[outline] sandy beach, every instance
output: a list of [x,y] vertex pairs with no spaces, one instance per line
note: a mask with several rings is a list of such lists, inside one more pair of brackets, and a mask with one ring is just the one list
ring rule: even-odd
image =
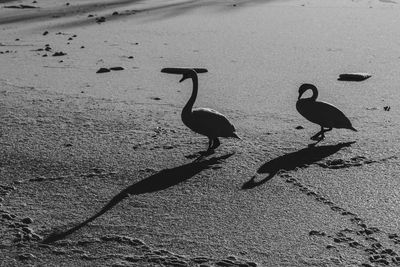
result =
[[[0,0],[0,266],[365,266],[400,266],[400,100],[400,16],[400,1],[357,0],[310,0],[262,1],[228,0],[200,1],[118,0],[52,1]],[[195,106],[212,108],[226,115],[235,126],[241,140],[220,138],[222,143],[213,154],[197,159],[207,147],[208,139],[188,129],[181,120],[181,110],[191,95],[192,85],[189,79],[179,83],[180,76],[160,72],[165,67],[206,68],[208,73],[198,73],[199,91]],[[326,133],[326,139],[314,146],[310,138],[320,127],[306,120],[295,110],[299,85],[310,82],[318,87],[320,100],[332,103],[347,115],[358,132],[339,129]],[[341,73],[363,72],[371,74],[371,78],[358,82],[337,80]]]

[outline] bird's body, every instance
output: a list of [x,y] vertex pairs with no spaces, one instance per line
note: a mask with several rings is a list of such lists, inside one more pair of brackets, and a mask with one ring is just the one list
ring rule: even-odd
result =
[[208,152],[218,147],[220,144],[218,137],[228,137],[239,138],[235,131],[234,125],[222,114],[210,108],[198,108],[192,109],[197,96],[198,90],[198,79],[196,70],[200,70],[200,72],[205,72],[204,69],[188,69],[166,68],[161,71],[163,72],[177,74],[183,74],[183,78],[179,81],[181,82],[187,78],[191,78],[193,83],[193,87],[191,96],[182,111],[181,116],[183,123],[189,128],[195,132],[208,137],[209,141]]
[[188,117],[187,114],[182,114],[182,120],[185,125],[189,128],[195,132],[208,137],[236,137],[232,135],[235,133],[235,128],[224,115],[212,109],[208,108],[194,108]]
[[313,101],[309,99],[301,99],[296,102],[296,107],[300,114],[308,120],[325,128],[343,128],[352,129],[351,121],[346,117],[344,113],[334,106],[328,103],[320,101]]
[[[333,129],[334,128],[342,128],[357,131],[352,125],[350,121],[343,112],[331,104],[324,102],[320,101],[316,101],[318,94],[317,88],[311,84],[303,84],[299,89],[299,98],[296,104],[296,108],[301,115],[311,122],[312,122],[321,126],[321,131],[314,135],[311,139],[315,140],[320,141],[324,138],[324,133]],[[301,99],[302,94],[309,89],[313,90],[313,95],[309,98]]]

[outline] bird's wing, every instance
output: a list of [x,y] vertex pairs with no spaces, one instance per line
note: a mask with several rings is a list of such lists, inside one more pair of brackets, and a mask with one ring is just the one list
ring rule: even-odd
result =
[[306,118],[310,121],[320,125],[324,127],[345,128],[351,127],[350,120],[346,117],[344,113],[337,108],[331,104],[325,102],[317,101],[302,101],[300,100],[297,106],[298,111]]
[[225,137],[231,136],[232,133],[235,132],[235,128],[224,115],[212,109],[208,108],[197,108],[192,110],[192,120],[193,130],[202,134],[210,136],[218,136]]

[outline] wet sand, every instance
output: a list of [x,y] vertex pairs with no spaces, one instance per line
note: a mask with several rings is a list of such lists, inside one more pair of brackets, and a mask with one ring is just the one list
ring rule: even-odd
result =
[[[40,265],[45,266],[379,266],[400,264],[399,199],[399,100],[399,3],[395,1],[199,1],[73,1],[57,2],[44,0],[36,3],[24,1],[4,1],[0,3],[0,185],[0,266]],[[191,81],[178,83],[180,77],[159,72],[163,67],[191,67],[208,68],[208,73],[199,74],[199,94],[195,106],[213,108],[225,114],[235,125],[242,140],[224,139],[215,153],[199,161],[194,161],[207,146],[207,139],[190,131],[181,122],[180,113],[191,92]],[[319,90],[319,99],[335,104],[349,117],[358,132],[335,130],[326,134],[326,139],[315,147],[309,147],[310,137],[320,129],[303,118],[295,109],[299,86],[305,82],[315,84]],[[353,72],[369,72],[373,77],[361,82],[338,81],[339,74]],[[29,4],[38,8],[5,8]],[[97,73],[101,67],[110,71]]]

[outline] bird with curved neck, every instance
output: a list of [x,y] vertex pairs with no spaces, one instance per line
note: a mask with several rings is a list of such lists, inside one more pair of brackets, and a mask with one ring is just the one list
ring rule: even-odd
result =
[[[324,133],[330,131],[334,128],[342,128],[357,131],[352,125],[350,121],[343,112],[331,104],[324,102],[320,101],[316,101],[318,95],[318,91],[315,85],[309,84],[302,84],[299,88],[299,95],[298,100],[296,104],[296,108],[299,113],[308,120],[316,124],[320,125],[321,129],[318,133],[311,137],[311,139],[319,142],[323,140],[325,137]],[[302,96],[307,90],[311,90],[313,94],[310,98],[301,98]]]
[[236,131],[234,125],[222,114],[210,108],[192,108],[197,97],[198,91],[198,78],[197,73],[203,73],[208,71],[206,69],[196,68],[192,69],[184,68],[163,68],[160,72],[172,74],[182,74],[183,76],[179,82],[182,82],[187,79],[192,79],[193,87],[191,96],[182,111],[181,116],[183,123],[189,128],[195,132],[208,137],[209,141],[208,148],[206,153],[210,153],[220,145],[220,141],[218,137],[224,137],[241,138],[235,133]]

